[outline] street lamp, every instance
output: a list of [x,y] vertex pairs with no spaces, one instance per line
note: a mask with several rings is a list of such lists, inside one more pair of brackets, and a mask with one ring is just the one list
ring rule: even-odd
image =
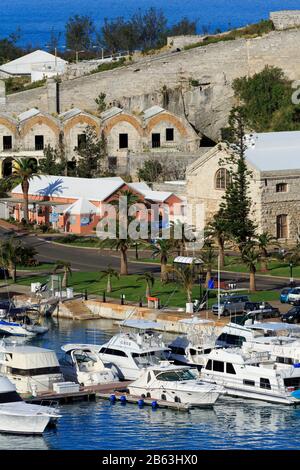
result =
[[292,286],[294,281],[293,278],[293,264],[291,261],[289,265],[290,269],[290,285]]

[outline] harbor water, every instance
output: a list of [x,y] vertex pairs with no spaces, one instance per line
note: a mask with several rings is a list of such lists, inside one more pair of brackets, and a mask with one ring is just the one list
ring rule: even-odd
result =
[[[213,409],[195,409],[188,412],[183,412],[164,409],[153,410],[149,407],[140,408],[134,404],[122,405],[118,403],[112,404],[106,400],[98,400],[94,402],[79,402],[60,406],[61,417],[56,428],[47,430],[42,437],[12,436],[0,435],[0,449],[80,449],[84,450],[143,449],[199,450],[226,449],[298,449],[300,438],[300,408],[287,407],[280,405],[273,405],[263,402],[224,398],[218,402]],[[58,321],[50,320],[50,330],[44,337],[32,340],[26,344],[54,349],[59,354],[62,343],[86,343],[101,344],[107,340],[119,330],[111,321],[105,320],[88,321],[83,323],[64,320]]]

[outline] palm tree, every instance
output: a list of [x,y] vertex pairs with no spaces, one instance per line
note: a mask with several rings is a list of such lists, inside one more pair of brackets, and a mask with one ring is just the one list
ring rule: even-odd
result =
[[62,287],[66,288],[67,286],[68,288],[68,276],[71,275],[72,275],[71,263],[67,261],[61,260],[57,260],[55,264],[54,271],[52,272],[56,273],[59,270],[63,270],[64,274],[63,276]]
[[138,278],[138,280],[146,281],[146,298],[150,297],[151,295],[151,289],[153,286],[155,281],[154,277],[152,273],[147,273],[147,272]]
[[161,274],[161,280],[163,283],[167,281],[167,266],[168,258],[172,251],[174,251],[174,244],[172,240],[168,239],[158,239],[155,244],[156,245],[151,245],[151,247],[153,251],[153,256],[156,257],[160,256]]
[[24,218],[27,224],[29,220],[28,205],[28,195],[29,191],[30,181],[33,177],[41,177],[35,172],[34,165],[32,159],[28,158],[24,158],[20,159],[16,159],[12,174],[9,179],[21,185],[23,194],[24,202]]
[[17,264],[21,263],[22,254],[22,250],[23,246],[20,241],[15,240],[13,236],[11,238],[1,242],[0,248],[1,252],[1,261],[3,265],[8,271],[10,276],[13,280],[13,282],[16,282],[17,274]]
[[226,239],[230,238],[229,237],[226,222],[218,212],[214,217],[208,225],[207,224],[206,230],[207,236],[212,237],[217,243],[219,252],[220,260],[220,267],[223,268],[225,264],[225,252],[224,248]]
[[100,280],[104,278],[105,277],[107,277],[107,284],[106,291],[107,293],[111,293],[112,291],[112,286],[111,281],[112,277],[119,279],[120,276],[119,273],[110,266],[108,266],[108,268],[106,270],[102,271],[100,276]]
[[267,272],[268,270],[268,258],[269,256],[268,249],[271,244],[274,245],[279,246],[278,240],[266,231],[265,231],[256,237],[256,241],[258,248],[260,252],[261,262],[261,271],[263,272]]
[[187,265],[184,267],[177,268],[173,267],[169,267],[168,266],[167,271],[174,272],[181,283],[184,290],[186,294],[187,302],[190,303],[192,302],[192,290],[194,283],[194,275],[193,264],[189,265]]
[[214,249],[213,249],[211,241],[206,241],[202,250],[201,251],[200,256],[202,261],[203,261],[206,268],[206,287],[208,287],[212,274],[213,265],[217,257]]
[[256,279],[255,277],[257,269],[256,266],[259,261],[261,257],[260,251],[256,247],[255,243],[251,242],[247,242],[249,243],[245,244],[242,250],[241,255],[243,262],[245,263],[249,270],[249,289],[252,293],[256,291]]

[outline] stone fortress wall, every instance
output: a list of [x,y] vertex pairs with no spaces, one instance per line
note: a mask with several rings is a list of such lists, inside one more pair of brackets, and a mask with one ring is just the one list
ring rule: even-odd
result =
[[[60,111],[62,112],[73,107],[78,107],[84,110],[94,112],[96,108],[95,98],[102,92],[106,93],[108,106],[117,105],[138,116],[144,109],[154,105],[159,105],[178,115],[185,116],[195,129],[213,140],[218,140],[220,128],[226,125],[229,111],[234,103],[232,81],[238,77],[251,75],[260,71],[267,65],[280,67],[284,70],[289,79],[296,80],[300,78],[300,29],[291,29],[284,31],[274,31],[261,37],[221,42],[174,53],[170,52],[144,58],[130,65],[113,70],[65,81],[60,84]],[[7,96],[6,107],[10,112],[19,113],[31,107],[35,107],[54,114],[56,107],[54,94],[45,87]]]
[[283,30],[291,28],[300,27],[300,10],[282,10],[284,11],[272,12],[270,14],[270,18],[272,21],[276,30]]

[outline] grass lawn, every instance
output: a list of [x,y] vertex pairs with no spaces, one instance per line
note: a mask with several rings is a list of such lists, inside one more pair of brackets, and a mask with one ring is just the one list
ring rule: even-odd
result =
[[[290,277],[290,268],[288,262],[272,259],[271,259],[268,264],[269,271],[265,272],[260,272],[260,264],[257,265],[257,274],[267,275],[272,276]],[[240,258],[236,257],[228,257],[228,255],[225,259],[224,271],[248,273],[248,268],[241,262]],[[293,266],[293,277],[300,277],[300,266]],[[234,261],[238,258],[238,262]],[[215,265],[216,270],[218,265]]]
[[[119,280],[113,278],[112,283],[113,290],[108,296],[116,299],[120,299],[121,294],[125,294],[126,301],[139,302],[140,297],[145,305],[146,302],[145,293],[146,286],[144,281],[139,279],[139,275],[122,276]],[[83,294],[86,289],[89,294],[95,294],[102,295],[106,287],[106,279],[99,280],[99,273],[95,272],[74,272],[69,278],[69,287],[73,287],[75,292]],[[185,293],[181,287],[177,284],[172,282],[167,284],[162,284],[159,279],[155,279],[155,283],[152,289],[152,295],[159,297],[161,306],[166,305],[172,307],[185,307],[186,298]],[[278,300],[279,296],[279,291],[260,291],[250,295],[251,300],[256,301],[263,300],[267,301]],[[49,276],[45,275],[33,275],[17,279],[17,284],[28,285],[29,287],[32,282],[46,282]],[[209,307],[216,302],[216,291],[210,291]],[[193,289],[193,298],[199,298],[199,286],[195,285]]]
[[19,265],[17,266],[17,270],[26,271],[30,271],[34,272],[41,271],[53,271],[55,264],[56,263],[40,263],[39,265],[35,266],[25,266]]

